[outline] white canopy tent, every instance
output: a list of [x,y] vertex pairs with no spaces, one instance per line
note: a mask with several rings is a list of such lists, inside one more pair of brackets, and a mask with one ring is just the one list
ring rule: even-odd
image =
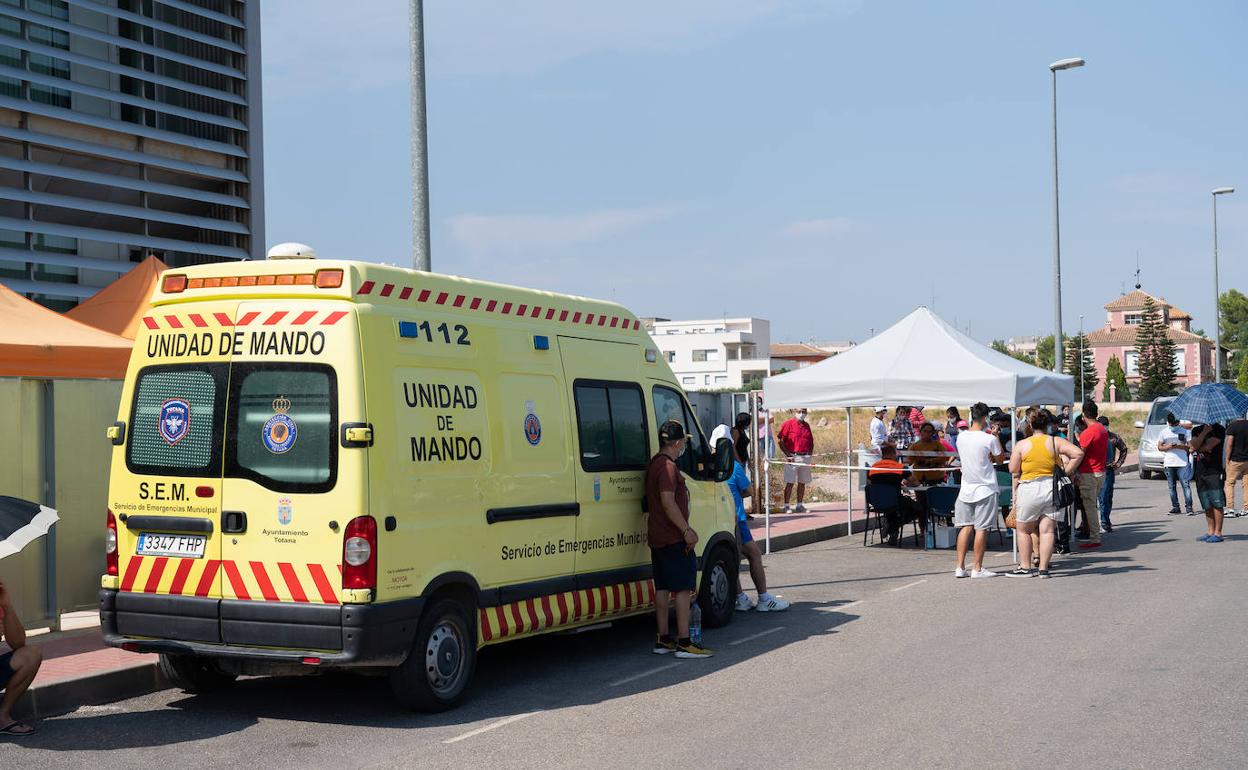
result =
[[[994,350],[963,334],[926,308],[920,307],[880,334],[846,352],[806,368],[765,379],[762,400],[770,418],[771,410],[804,407],[811,409],[845,408],[847,417],[847,458],[850,451],[849,411],[850,407],[909,404],[966,405],[981,401],[1001,408],[1037,404],[1057,405],[1073,403],[1074,378],[1036,367]],[[849,502],[849,532],[853,525],[852,474],[847,460],[847,490]],[[769,552],[770,494],[765,503]]]

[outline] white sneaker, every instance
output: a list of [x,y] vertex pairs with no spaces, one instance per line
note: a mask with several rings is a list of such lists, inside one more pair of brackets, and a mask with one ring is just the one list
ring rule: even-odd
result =
[[791,508],[789,504],[785,504],[782,509],[781,512],[786,514],[791,512]]
[[787,610],[790,606],[790,602],[778,596],[761,597],[757,605],[757,612],[774,612]]
[[806,508],[803,504],[799,503],[794,507],[794,512],[799,513],[803,513],[808,512]]
[[968,571],[960,567],[955,569],[955,578],[964,578],[968,576]]
[[736,603],[736,610],[746,612],[754,609],[756,605],[754,601],[750,599],[746,593],[743,592],[738,595]]
[[972,571],[970,575],[971,578],[988,578],[997,576],[999,573],[984,569],[977,571]]

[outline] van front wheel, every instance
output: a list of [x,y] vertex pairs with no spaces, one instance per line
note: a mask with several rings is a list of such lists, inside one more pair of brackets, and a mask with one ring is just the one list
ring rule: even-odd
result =
[[704,626],[713,628],[725,626],[732,618],[735,606],[738,566],[738,561],[733,558],[733,553],[727,546],[716,547],[705,559],[701,585],[697,599],[702,610]]
[[406,708],[426,712],[440,712],[456,706],[462,701],[475,670],[476,654],[475,628],[470,621],[470,610],[454,599],[442,599],[434,602],[424,614],[411,650],[405,662],[393,671],[390,678],[392,690],[399,703]]

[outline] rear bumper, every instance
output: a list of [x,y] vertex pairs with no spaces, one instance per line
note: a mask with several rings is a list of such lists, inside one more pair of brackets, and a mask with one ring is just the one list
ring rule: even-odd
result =
[[103,640],[107,645],[148,653],[190,654],[222,658],[299,664],[305,656],[319,658],[321,666],[336,667],[396,666],[405,659],[414,638],[425,600],[417,598],[378,604],[319,605],[228,600],[120,592],[104,588],[98,596]]

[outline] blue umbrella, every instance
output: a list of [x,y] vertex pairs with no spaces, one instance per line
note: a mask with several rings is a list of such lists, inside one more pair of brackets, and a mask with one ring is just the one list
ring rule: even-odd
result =
[[1181,420],[1188,420],[1200,424],[1222,423],[1239,418],[1243,418],[1248,411],[1248,396],[1227,383],[1206,383],[1187,388],[1168,406],[1168,410]]

